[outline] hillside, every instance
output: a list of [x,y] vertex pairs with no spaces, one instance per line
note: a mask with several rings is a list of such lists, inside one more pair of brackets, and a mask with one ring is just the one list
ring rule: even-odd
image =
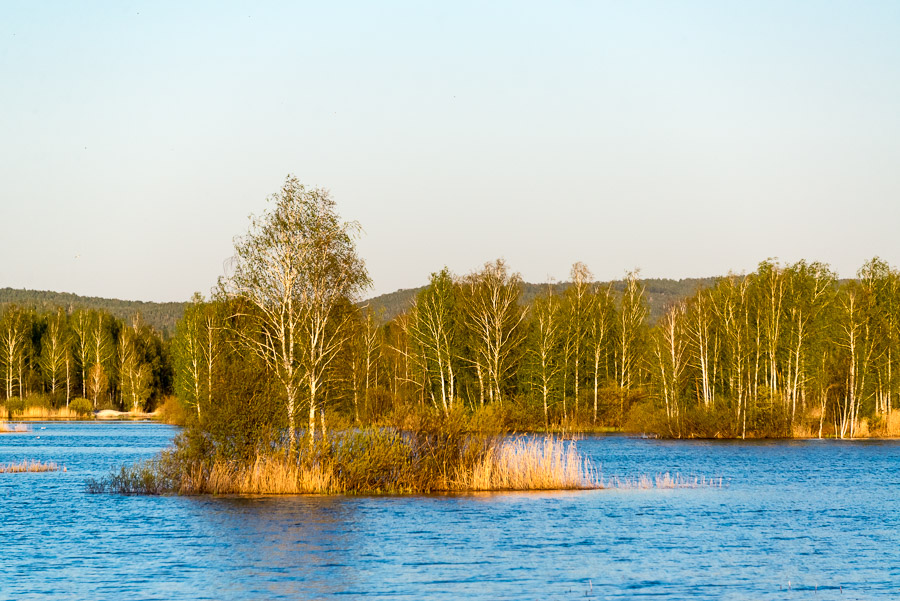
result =
[[[145,321],[166,337],[174,334],[176,324],[183,314],[186,303],[171,302],[163,303],[88,297],[68,293],[0,288],[0,313],[5,306],[12,304],[32,308],[42,312],[62,307],[69,311],[79,308],[101,309],[121,319],[128,319],[136,313],[140,313]],[[716,278],[688,278],[680,280],[660,279],[642,279],[646,289],[651,321],[655,321],[663,312],[666,306],[672,302],[691,295],[699,288],[711,285]],[[399,290],[363,301],[362,305],[369,304],[378,313],[383,311],[381,318],[386,322],[409,308],[422,287]],[[528,304],[546,288],[547,284],[524,283],[523,287],[522,302]],[[622,290],[623,281],[613,281],[613,290]],[[561,292],[567,287],[568,283],[554,284],[556,291]]]
[[[711,286],[717,278],[687,278],[678,280],[668,279],[645,279],[641,281],[645,285],[647,299],[650,310],[650,319],[652,323],[661,316],[670,303],[692,295],[700,288]],[[395,317],[410,307],[422,286],[418,288],[403,289],[369,299],[360,304],[369,304],[378,314],[383,311],[382,319],[387,321]],[[523,283],[522,302],[528,304],[546,288],[547,284]],[[623,280],[604,282],[600,284],[606,286],[611,284],[614,290],[621,291],[625,285]],[[563,292],[569,283],[553,284],[556,292]]]
[[0,288],[0,312],[8,305],[13,304],[24,307],[29,307],[41,312],[50,311],[60,306],[69,311],[80,308],[105,310],[119,319],[129,319],[136,313],[140,313],[145,323],[151,326],[164,336],[174,335],[176,324],[183,314],[185,303],[173,302],[164,303],[122,300],[80,296],[75,294],[46,291],[23,290],[8,288]]

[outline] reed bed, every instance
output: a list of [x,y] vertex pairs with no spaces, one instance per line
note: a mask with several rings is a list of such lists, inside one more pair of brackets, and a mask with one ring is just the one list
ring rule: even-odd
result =
[[26,406],[20,411],[15,413],[16,419],[33,419],[37,420],[46,419],[79,419],[82,415],[68,407],[55,408],[42,406]]
[[322,465],[304,466],[293,463],[282,457],[273,457],[257,456],[252,465],[248,466],[220,461],[214,462],[209,472],[207,481],[200,486],[200,491],[215,494],[318,494],[340,492],[342,488],[331,469]]
[[[58,471],[60,468],[56,463],[52,462],[45,463],[33,460],[24,460],[20,463],[0,464],[0,473],[14,473],[37,472],[47,472]],[[66,471],[64,466],[62,471]]]
[[633,477],[623,477],[613,476],[607,479],[601,479],[601,488],[616,489],[662,489],[724,487],[722,477],[714,478],[702,476],[684,476],[678,473],[674,474],[666,472],[652,476],[644,475]]
[[551,437],[547,438],[506,440],[490,448],[481,460],[470,466],[460,466],[450,490],[462,491],[543,490],[588,489],[601,487],[591,460],[581,457],[574,442],[567,442]]
[[649,477],[603,479],[593,464],[579,453],[574,442],[551,437],[504,438],[429,432],[410,433],[384,429],[335,433],[326,441],[320,439],[311,445],[304,444],[293,454],[280,451],[257,453],[249,461],[215,457],[208,459],[189,454],[178,446],[150,461],[121,469],[106,478],[88,483],[88,491],[128,494],[391,494],[445,492],[556,490],[615,488],[691,488],[714,485],[712,480],[665,474]]
[[890,437],[900,437],[900,411],[895,410],[890,413],[885,420],[885,436]]

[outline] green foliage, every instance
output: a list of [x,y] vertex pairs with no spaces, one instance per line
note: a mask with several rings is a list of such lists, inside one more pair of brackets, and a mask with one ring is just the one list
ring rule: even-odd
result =
[[136,404],[143,409],[149,409],[166,394],[171,394],[172,377],[167,342],[137,315],[132,315],[129,325],[102,311],[79,309],[70,314],[60,307],[42,314],[15,306],[6,306],[0,312],[0,398],[46,395],[47,401],[41,401],[41,407],[59,409],[73,393],[90,397],[95,406],[129,410]]
[[25,408],[36,408],[53,409],[53,404],[52,400],[49,395],[37,393],[39,394],[29,394],[25,399]]
[[12,397],[5,400],[5,406],[10,416],[19,415],[23,413],[26,407],[26,403],[25,399],[18,397]]
[[101,310],[112,315],[121,320],[127,320],[137,313],[141,314],[149,325],[165,336],[174,331],[176,323],[182,316],[185,304],[180,302],[171,302],[161,303],[85,297],[73,294],[45,291],[21,290],[9,288],[0,288],[0,313],[7,305],[16,305],[30,308],[41,313],[55,312],[56,308],[61,307],[70,313],[77,309]]
[[72,399],[69,404],[69,409],[80,416],[87,416],[93,414],[93,404],[91,400],[80,397]]

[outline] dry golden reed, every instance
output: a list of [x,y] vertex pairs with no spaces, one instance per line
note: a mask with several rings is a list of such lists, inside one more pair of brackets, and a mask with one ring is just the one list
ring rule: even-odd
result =
[[884,435],[888,437],[900,437],[900,410],[894,410],[885,418],[885,431]]
[[320,466],[299,466],[279,457],[271,457],[257,456],[254,462],[247,466],[220,461],[215,461],[210,469],[206,480],[200,488],[202,491],[216,494],[283,494],[328,493],[339,492],[341,488],[331,469]]
[[[0,473],[14,473],[37,472],[49,472],[59,470],[58,464],[52,462],[44,463],[39,461],[31,460],[24,460],[20,463],[0,464]],[[62,471],[66,471],[64,466]]]
[[40,406],[28,406],[15,415],[16,419],[77,419],[79,414],[67,407],[51,408]]
[[189,459],[175,450],[165,452],[153,460],[122,469],[106,478],[88,483],[89,492],[114,492],[126,494],[347,494],[554,490],[614,488],[676,488],[717,485],[712,481],[701,478],[687,479],[678,475],[662,474],[652,478],[646,477],[604,480],[592,463],[578,452],[574,442],[551,437],[504,439],[470,439],[458,447],[442,439],[432,439],[433,447],[424,437],[412,442],[395,433],[375,431],[356,433],[343,439],[337,447],[321,447],[319,451],[292,455],[284,453],[258,454],[250,461],[216,459]]
[[599,488],[600,484],[590,460],[583,458],[576,449],[574,441],[566,443],[553,437],[536,439],[519,439],[502,441],[499,445],[491,447],[481,460],[470,466],[461,466],[449,488],[458,491],[545,490],[580,489]]

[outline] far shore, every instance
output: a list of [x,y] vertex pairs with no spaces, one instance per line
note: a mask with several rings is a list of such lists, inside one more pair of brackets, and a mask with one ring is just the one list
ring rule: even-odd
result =
[[[150,413],[146,412],[127,412],[105,409],[86,414],[77,414],[63,410],[47,410],[41,411],[30,411],[25,414],[16,414],[5,418],[0,416],[0,424],[7,422],[61,421],[92,421],[96,420],[113,421],[133,421],[162,420],[162,415],[159,411]],[[0,432],[4,431],[0,426]]]
[[[814,440],[881,441],[900,440],[900,435],[894,436],[877,433],[842,439],[832,434],[827,434],[822,437],[815,435],[799,435],[791,437],[748,437],[744,439],[736,437],[696,437],[672,438],[639,432],[630,432],[617,428],[606,426],[587,429],[576,429],[561,427],[552,427],[548,429],[520,430],[515,434],[538,435],[547,435],[580,438],[578,437],[608,434],[618,434],[666,440],[703,441],[791,441]],[[4,419],[0,416],[0,434],[9,433],[20,433],[30,431],[23,425],[28,422],[51,421],[152,421],[166,423],[164,413],[158,410],[153,412],[129,412],[105,409],[88,414],[76,416],[61,414],[57,411],[48,412],[43,415],[18,415]],[[170,425],[183,425],[173,423]]]

